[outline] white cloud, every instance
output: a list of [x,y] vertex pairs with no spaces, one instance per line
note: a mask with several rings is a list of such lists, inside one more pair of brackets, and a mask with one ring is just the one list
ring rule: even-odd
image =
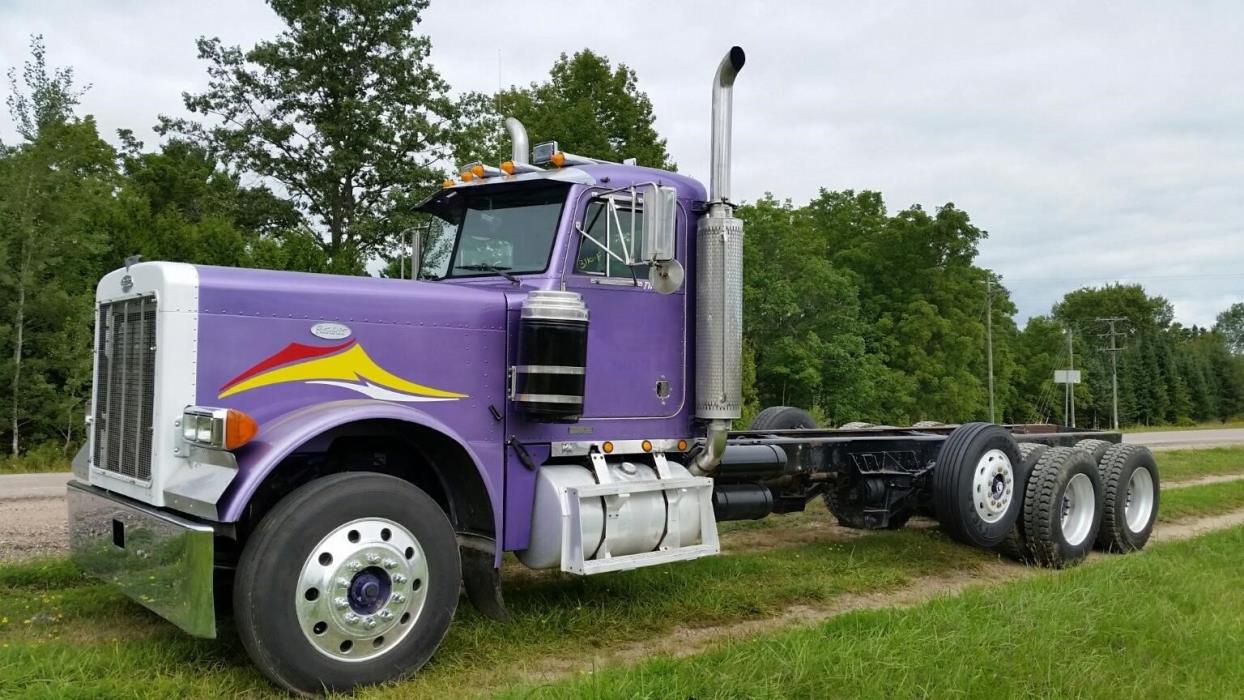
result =
[[[733,43],[748,50],[748,63],[738,81],[735,110],[735,199],[753,199],[767,191],[804,202],[821,187],[881,190],[894,209],[918,202],[929,208],[952,200],[991,233],[980,259],[1007,277],[1023,316],[1045,312],[1064,292],[1087,283],[1127,278],[1171,299],[1183,323],[1210,324],[1217,311],[1243,296],[1244,256],[1244,41],[1244,7],[1231,3],[1131,3],[1119,5],[1072,3],[785,3],[641,2],[621,7],[589,2],[433,2],[421,28],[434,40],[433,60],[457,90],[490,90],[506,85],[542,80],[559,53],[588,46],[636,69],[681,171],[707,175],[709,79],[719,57]],[[245,46],[280,29],[270,9],[255,0],[219,0],[213,3],[65,2],[0,1],[0,62],[21,63],[28,33],[45,33],[52,63],[74,65],[82,81],[96,84],[83,103],[107,133],[122,126],[145,132],[159,113],[180,113],[180,91],[202,87],[206,76],[194,56],[193,39],[203,33]]]

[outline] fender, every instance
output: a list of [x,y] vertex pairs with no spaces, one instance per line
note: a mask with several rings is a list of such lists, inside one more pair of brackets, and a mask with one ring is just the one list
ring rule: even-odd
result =
[[450,427],[419,409],[375,400],[359,399],[323,403],[294,410],[260,426],[260,433],[251,443],[237,451],[238,474],[216,505],[222,523],[237,522],[258,487],[282,461],[300,447],[327,431],[346,424],[365,420],[382,419],[398,421],[437,431],[460,445],[472,461],[486,489],[497,535],[496,558],[499,566],[501,551],[499,544],[501,530],[499,485],[491,478],[475,449]]

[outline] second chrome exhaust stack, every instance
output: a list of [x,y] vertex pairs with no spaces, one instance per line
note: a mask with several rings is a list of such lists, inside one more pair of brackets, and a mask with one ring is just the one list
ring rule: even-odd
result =
[[733,217],[733,207],[729,201],[730,189],[732,98],[734,81],[745,62],[745,52],[735,45],[723,57],[714,76],[712,88],[712,118],[709,211],[699,219],[696,240],[697,259],[696,305],[696,417],[708,421],[707,439],[703,448],[692,461],[690,470],[697,475],[710,474],[721,460],[731,422],[741,416],[742,259],[743,249],[743,221]]

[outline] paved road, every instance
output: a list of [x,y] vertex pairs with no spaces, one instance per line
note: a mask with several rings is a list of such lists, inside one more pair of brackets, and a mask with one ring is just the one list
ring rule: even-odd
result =
[[1129,433],[1124,435],[1124,442],[1145,445],[1156,451],[1183,449],[1200,449],[1236,445],[1244,445],[1244,429],[1215,429]]

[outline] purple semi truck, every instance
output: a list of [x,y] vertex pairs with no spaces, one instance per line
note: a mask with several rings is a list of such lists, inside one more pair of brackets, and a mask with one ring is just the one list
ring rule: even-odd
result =
[[298,692],[342,691],[412,675],[432,656],[448,629],[462,591],[484,615],[506,619],[499,571],[505,551],[529,567],[590,575],[717,555],[717,523],[798,511],[819,496],[843,526],[897,529],[916,513],[933,516],[954,539],[1053,567],[1076,562],[1094,546],[1125,552],[1145,546],[1158,510],[1158,472],[1150,454],[1110,433],[1086,433],[1050,425],[868,426],[822,429],[796,407],[768,407],[746,431],[730,432],[741,408],[742,235],[730,198],[731,93],[745,53],[734,46],[713,75],[711,187],[679,174],[567,154],[552,143],[529,149],[523,125],[508,119],[513,158],[497,167],[473,163],[418,207],[433,223],[417,238],[413,281],[138,262],[108,274],[98,284],[94,383],[88,434],[68,490],[73,559],[194,636],[215,637],[218,610],[232,611],[241,640],[258,667],[277,684]]

